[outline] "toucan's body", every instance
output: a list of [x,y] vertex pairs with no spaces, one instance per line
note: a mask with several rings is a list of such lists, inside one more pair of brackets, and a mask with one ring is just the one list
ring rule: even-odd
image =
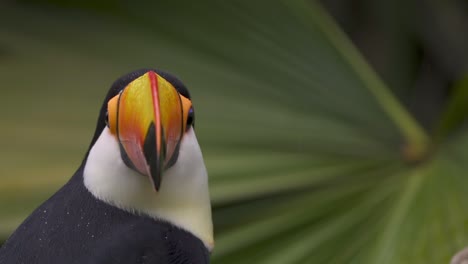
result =
[[[209,263],[209,253],[213,246],[211,215],[205,166],[193,130],[193,110],[189,98],[186,88],[174,77],[158,70],[140,70],[125,76],[114,83],[101,110],[95,135],[83,163],[68,183],[30,215],[0,249],[0,264],[13,263],[160,263]],[[141,95],[153,91],[153,101],[141,102]],[[130,121],[125,120],[125,115],[132,117]],[[140,96],[132,99],[133,94]]]
[[31,264],[36,263],[53,264],[66,263],[95,264],[162,263],[208,263],[210,253],[200,240],[188,232],[165,221],[156,221],[148,216],[132,214],[98,200],[83,186],[83,168],[80,168],[69,183],[35,211],[16,231],[2,248],[0,255],[0,263],[20,263]]

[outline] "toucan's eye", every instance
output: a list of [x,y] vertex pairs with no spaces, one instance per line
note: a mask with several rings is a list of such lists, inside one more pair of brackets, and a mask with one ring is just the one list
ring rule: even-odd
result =
[[191,107],[188,113],[186,128],[187,130],[192,126],[194,125],[195,117],[194,111],[193,107]]
[[109,123],[109,113],[107,112],[106,111],[105,122],[108,128],[109,126],[110,128]]

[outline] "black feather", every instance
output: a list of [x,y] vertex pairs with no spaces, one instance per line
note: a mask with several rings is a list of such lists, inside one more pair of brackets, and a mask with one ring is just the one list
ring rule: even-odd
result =
[[70,181],[48,200],[32,213],[12,235],[0,249],[0,264],[21,263],[36,264],[89,263],[109,264],[126,263],[172,263],[176,264],[193,263],[209,263],[209,253],[202,241],[188,232],[163,221],[158,221],[146,216],[132,214],[97,200],[86,188],[83,183],[83,167],[81,167]]

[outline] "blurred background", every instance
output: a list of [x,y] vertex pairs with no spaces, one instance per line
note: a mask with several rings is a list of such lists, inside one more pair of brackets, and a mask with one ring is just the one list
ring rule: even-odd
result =
[[212,263],[448,263],[453,254],[468,244],[468,126],[468,2],[461,0],[372,1],[368,0],[217,1],[41,0],[3,0],[0,5],[0,241],[4,241],[31,211],[51,195],[73,175],[89,146],[100,105],[111,83],[122,74],[144,67],[156,67],[178,75],[190,89],[197,113],[197,133],[210,177],[216,245],[212,257]]

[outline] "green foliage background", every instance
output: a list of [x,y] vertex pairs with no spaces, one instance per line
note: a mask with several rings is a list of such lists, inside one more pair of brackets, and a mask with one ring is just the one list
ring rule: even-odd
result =
[[447,263],[453,254],[468,244],[468,179],[466,175],[468,163],[468,135],[465,124],[468,102],[467,62],[462,55],[457,56],[457,69],[450,77],[450,91],[429,125],[421,128],[417,111],[408,111],[408,80],[403,78],[408,62],[395,55],[396,66],[379,69],[388,81],[382,81],[319,2],[311,1],[142,1],[53,1],[7,2],[0,4],[0,81],[1,85],[0,124],[0,237],[5,239],[30,212],[64,183],[79,165],[93,133],[98,109],[109,86],[121,74],[143,67],[157,67],[178,75],[192,92],[197,113],[197,132],[209,172],[217,244],[212,257],[213,263]]

